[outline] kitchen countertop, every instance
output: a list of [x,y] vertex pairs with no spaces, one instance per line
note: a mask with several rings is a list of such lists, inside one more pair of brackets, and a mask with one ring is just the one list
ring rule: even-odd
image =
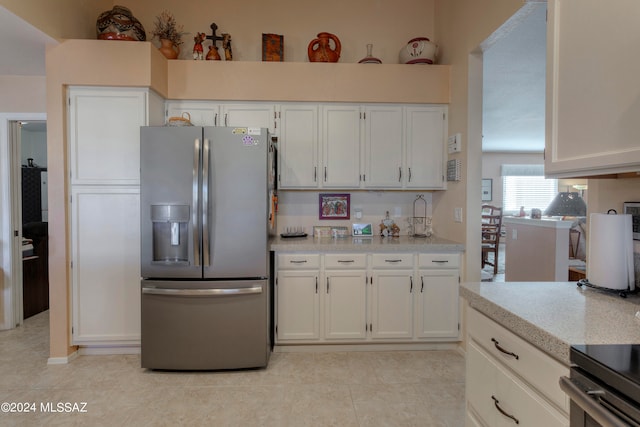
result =
[[282,252],[311,251],[316,252],[338,252],[347,251],[370,252],[463,252],[465,245],[434,236],[427,238],[416,238],[407,236],[391,237],[383,237],[379,236],[363,238],[359,237],[335,238],[318,238],[310,236],[303,238],[283,238],[279,236],[271,239],[270,244],[271,251]]
[[607,293],[593,289],[576,286],[576,282],[475,282],[460,284],[460,295],[473,307],[566,365],[569,365],[569,349],[572,344],[640,344],[640,318],[635,316],[640,309],[640,295],[630,295],[625,299],[614,293]]

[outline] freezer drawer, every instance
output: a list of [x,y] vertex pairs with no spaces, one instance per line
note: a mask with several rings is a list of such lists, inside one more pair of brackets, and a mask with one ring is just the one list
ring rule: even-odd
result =
[[215,370],[266,367],[270,353],[268,314],[269,289],[267,280],[225,281],[159,281],[143,280],[141,300],[142,307],[141,332],[141,364],[143,368],[174,370]]

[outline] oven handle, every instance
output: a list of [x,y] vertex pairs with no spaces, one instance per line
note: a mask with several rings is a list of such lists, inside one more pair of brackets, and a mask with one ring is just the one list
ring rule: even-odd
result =
[[575,403],[593,418],[598,424],[614,427],[627,427],[630,425],[624,422],[600,405],[590,396],[567,377],[563,376],[559,381],[560,388],[569,396],[571,400]]
[[162,288],[142,287],[142,293],[148,295],[180,296],[221,296],[247,294],[260,294],[264,291],[262,286],[252,286],[254,287],[228,289],[224,288],[206,289],[182,289]]

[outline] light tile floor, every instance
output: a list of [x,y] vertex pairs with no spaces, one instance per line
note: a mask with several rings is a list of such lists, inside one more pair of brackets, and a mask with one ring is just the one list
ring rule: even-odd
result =
[[[187,373],[150,371],[140,368],[139,355],[80,356],[67,365],[47,365],[48,349],[48,311],[28,319],[23,326],[13,330],[0,332],[0,402],[13,402],[21,405],[35,403],[35,413],[12,413],[0,412],[0,426],[180,426],[414,426],[459,427],[464,425],[464,358],[455,351],[414,351],[295,353],[273,353],[267,369],[230,372],[209,372]],[[59,402],[72,409],[86,401],[85,412],[66,413],[46,411],[47,406],[57,408]]]

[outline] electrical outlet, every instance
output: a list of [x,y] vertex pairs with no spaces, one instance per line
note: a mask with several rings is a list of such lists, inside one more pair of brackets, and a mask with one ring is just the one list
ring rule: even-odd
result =
[[459,223],[463,222],[462,215],[462,208],[454,208],[454,220]]
[[355,208],[354,211],[356,220],[357,219],[361,219],[362,217],[362,209],[360,208]]

